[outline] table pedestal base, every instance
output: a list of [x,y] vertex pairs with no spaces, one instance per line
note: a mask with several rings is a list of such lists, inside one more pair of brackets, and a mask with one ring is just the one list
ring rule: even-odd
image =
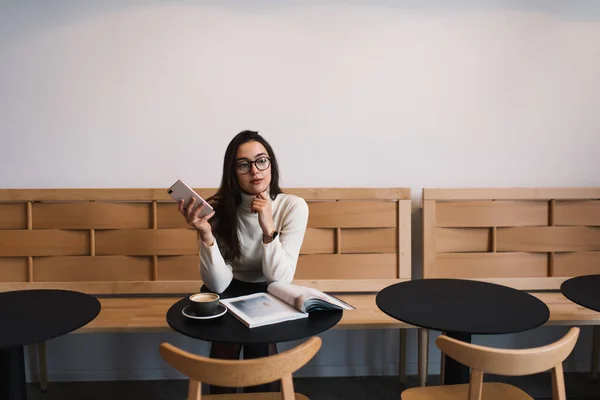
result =
[[[470,368],[462,364],[447,356],[444,357],[445,363],[445,369],[444,384],[447,385],[468,383],[470,379]],[[467,343],[471,343],[471,334],[465,333],[447,332],[447,336]]]
[[24,356],[24,350],[22,346],[4,349],[0,349],[0,399],[5,400],[24,400],[27,398],[26,389],[26,382]]

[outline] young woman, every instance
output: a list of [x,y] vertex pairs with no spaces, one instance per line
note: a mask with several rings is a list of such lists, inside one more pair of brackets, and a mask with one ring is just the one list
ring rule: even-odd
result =
[[[190,225],[197,229],[200,249],[200,272],[204,285],[202,290],[225,294],[232,297],[266,290],[266,285],[275,281],[292,282],[308,219],[308,205],[301,197],[282,193],[279,184],[279,172],[276,158],[271,145],[255,131],[243,131],[236,135],[229,144],[225,153],[221,185],[216,194],[207,200],[215,208],[212,213],[203,218],[198,218],[203,206],[195,207],[193,201],[185,210],[181,201],[178,208]],[[235,359],[239,358],[242,346],[213,342],[210,356],[214,358]],[[276,344],[244,345],[244,358],[264,357],[277,352]],[[278,390],[278,384],[274,383],[264,387],[247,388],[246,392]],[[224,388],[211,387],[211,393],[230,393],[235,391]]]

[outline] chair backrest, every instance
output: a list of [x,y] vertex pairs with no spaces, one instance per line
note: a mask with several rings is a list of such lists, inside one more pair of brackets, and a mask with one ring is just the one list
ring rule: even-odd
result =
[[180,349],[168,343],[162,343],[159,350],[163,359],[180,372],[190,378],[190,387],[188,400],[196,400],[201,398],[200,388],[202,382],[213,385],[228,387],[244,387],[260,385],[278,380],[282,381],[282,390],[283,400],[290,400],[295,398],[292,380],[292,373],[298,370],[314,357],[321,347],[322,341],[319,337],[313,337],[303,343],[277,355],[247,360],[234,360],[212,359],[190,353]]
[[479,400],[481,395],[481,389],[483,373],[510,376],[528,375],[543,372],[552,369],[553,379],[553,399],[566,399],[564,391],[564,380],[562,368],[562,363],[572,351],[577,341],[580,332],[579,328],[572,327],[567,334],[557,341],[545,346],[534,348],[513,350],[509,349],[499,349],[476,345],[462,342],[444,335],[438,337],[436,343],[442,352],[459,362],[472,368],[471,377],[471,394],[468,400]]

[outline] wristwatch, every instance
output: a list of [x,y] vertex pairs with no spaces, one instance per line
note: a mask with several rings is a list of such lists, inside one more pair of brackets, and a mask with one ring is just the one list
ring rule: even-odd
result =
[[266,244],[270,243],[278,236],[278,232],[276,231],[275,231],[271,234],[273,235],[264,235],[263,233],[263,243]]

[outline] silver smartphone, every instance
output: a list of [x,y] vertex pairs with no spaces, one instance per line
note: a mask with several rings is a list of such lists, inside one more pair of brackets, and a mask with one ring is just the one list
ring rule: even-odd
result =
[[205,204],[202,210],[198,216],[201,218],[209,214],[213,211],[213,207],[209,204],[189,186],[181,180],[177,180],[168,190],[168,194],[175,200],[179,203],[183,198],[184,202],[184,207],[187,207],[192,198],[196,198],[195,207],[203,203]]

